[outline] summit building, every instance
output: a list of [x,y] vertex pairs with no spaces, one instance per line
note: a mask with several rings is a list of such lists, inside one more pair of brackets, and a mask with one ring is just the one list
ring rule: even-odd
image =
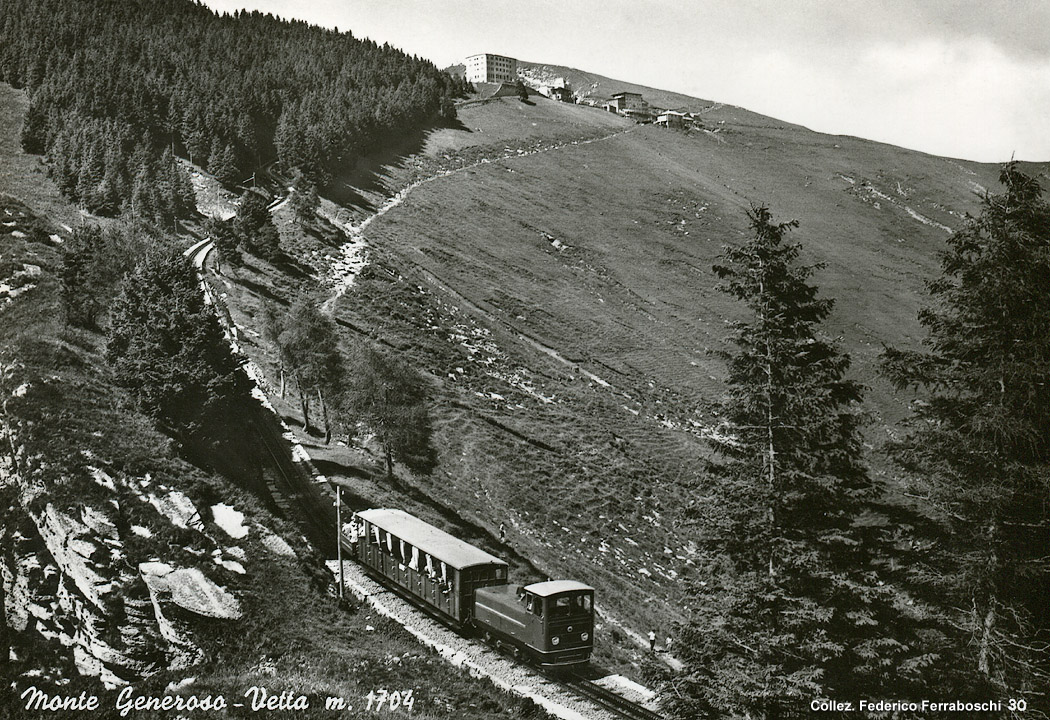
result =
[[467,57],[465,61],[465,68],[466,78],[469,82],[508,83],[516,81],[517,77],[517,61],[513,58],[492,54],[478,54]]

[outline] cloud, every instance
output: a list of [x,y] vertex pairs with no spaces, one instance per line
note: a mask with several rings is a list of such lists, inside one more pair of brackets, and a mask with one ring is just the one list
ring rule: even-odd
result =
[[1020,59],[1050,59],[1050,4],[1042,0],[1015,0],[1008,2],[977,2],[954,0],[924,0],[911,4],[926,33],[934,34],[947,40],[985,40],[996,47],[1005,55]]
[[748,54],[738,67],[703,82],[706,95],[824,132],[854,135],[942,155],[991,162],[1007,160],[1015,151],[1019,159],[1042,160],[1050,159],[1050,149],[1042,121],[1050,112],[1050,59],[1026,58],[1007,53],[988,39],[918,37],[873,41],[850,53],[846,62],[828,62],[835,50],[799,54],[791,50],[773,47]]

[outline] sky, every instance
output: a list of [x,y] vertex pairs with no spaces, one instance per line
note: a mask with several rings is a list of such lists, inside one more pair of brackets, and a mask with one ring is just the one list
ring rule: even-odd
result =
[[443,68],[483,51],[530,61],[569,66],[617,79],[734,105],[823,132],[858,136],[944,156],[987,162],[1010,159],[1050,162],[1050,0],[452,0],[204,0],[218,12],[249,8],[345,30],[426,58]]

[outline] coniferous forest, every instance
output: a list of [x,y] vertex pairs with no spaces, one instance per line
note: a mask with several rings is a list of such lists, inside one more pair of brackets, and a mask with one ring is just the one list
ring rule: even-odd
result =
[[279,19],[256,12],[221,16],[191,0],[45,0],[29,3],[0,0],[0,80],[26,90],[32,102],[21,134],[24,150],[47,155],[60,190],[91,212],[110,215],[125,211],[165,224],[193,209],[192,189],[173,159],[182,155],[232,186],[273,161],[321,183],[386,141],[434,120],[455,116],[451,98],[463,91],[463,81],[438,71],[433,63],[346,33]]

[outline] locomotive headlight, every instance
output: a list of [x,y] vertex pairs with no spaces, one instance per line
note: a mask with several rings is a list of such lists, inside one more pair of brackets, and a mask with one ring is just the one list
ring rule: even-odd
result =
[[560,641],[560,637],[554,635],[551,639],[551,643],[555,646],[559,645]]
[[580,638],[581,636],[581,641],[585,641],[584,642],[588,641],[590,637],[589,633],[585,632],[582,632]]

